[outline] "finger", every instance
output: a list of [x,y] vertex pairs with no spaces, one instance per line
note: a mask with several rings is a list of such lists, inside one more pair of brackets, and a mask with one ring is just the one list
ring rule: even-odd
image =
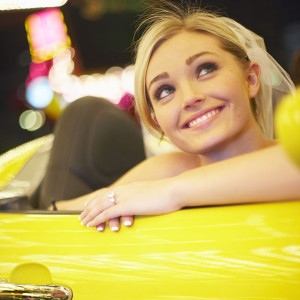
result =
[[89,209],[87,208],[86,207],[80,215],[79,218],[80,220],[84,220],[87,216],[89,213],[91,209],[92,208]]
[[127,227],[133,226],[132,225],[134,221],[134,220],[133,216],[124,216],[120,219],[122,219],[122,224]]
[[85,208],[81,214],[80,213],[79,220],[84,220],[88,214],[89,212],[89,210]]
[[103,188],[99,190],[93,192],[88,195],[84,204],[85,207],[87,208],[92,204],[94,200],[96,200],[100,197],[104,195],[107,189],[105,188]]
[[[91,214],[91,210],[92,211],[96,208],[94,207],[98,207],[98,214],[99,213],[101,212],[100,208],[101,210],[101,203],[104,203],[104,199],[102,199],[101,198],[101,193],[99,192],[96,194],[94,193],[93,199],[90,195],[90,199],[89,202],[86,202],[86,206],[83,212],[80,214],[79,219],[84,221],[82,222],[83,226],[87,224],[86,219],[87,217],[90,222],[90,218],[87,216],[93,217],[93,214]],[[107,208],[109,203],[110,202],[106,202],[106,207],[105,205],[102,210]],[[102,193],[102,198],[103,198],[103,194]]]
[[97,215],[97,216],[87,223],[88,228],[89,227],[93,227],[105,222],[111,219],[113,219],[121,216],[122,212],[122,206],[120,205],[114,205],[109,208],[108,208],[101,213]]
[[[89,212],[87,209],[87,213],[82,219],[82,220],[81,224],[89,226],[88,223],[94,219],[98,215],[109,208],[110,207],[114,205],[111,202],[107,201],[103,201],[101,202],[92,208],[91,208]],[[100,223],[94,225],[94,226],[99,224]],[[101,223],[103,223],[102,221]]]
[[100,225],[96,226],[96,230],[100,232],[103,232],[105,228],[105,223],[101,223],[103,224],[98,224]]
[[90,193],[87,197],[84,205],[86,206],[84,207],[88,207],[88,205],[95,199],[96,199],[99,194],[99,191],[97,191]]
[[109,222],[108,220],[109,226],[111,230],[112,231],[116,232],[120,230],[120,223],[119,218],[112,218],[114,219],[110,219]]
[[[79,217],[80,220],[84,220],[89,214],[91,210],[93,210],[96,205],[100,203],[101,203],[101,198],[103,198],[102,200],[104,201],[104,197],[105,193],[102,192],[106,190],[107,189],[102,189],[93,193],[89,196],[88,201],[85,202],[85,208]],[[105,206],[104,209],[105,209],[110,206]],[[86,223],[84,222],[83,222],[84,224]]]
[[85,219],[85,218],[93,207],[93,206],[90,205],[95,198],[97,196],[93,195],[93,196],[91,195],[87,198],[89,199],[84,203],[84,209],[80,215],[79,218],[81,220]]

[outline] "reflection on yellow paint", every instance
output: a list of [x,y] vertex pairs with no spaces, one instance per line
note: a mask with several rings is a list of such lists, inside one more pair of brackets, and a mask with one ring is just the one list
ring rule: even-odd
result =
[[277,203],[189,209],[163,216],[147,217],[137,217],[133,228],[123,228],[117,233],[107,231],[100,233],[94,229],[81,226],[77,215],[57,214],[0,214],[0,253],[1,261],[0,278],[8,278],[15,266],[28,262],[36,262],[45,266],[50,271],[53,282],[58,282],[70,287],[74,293],[74,299],[96,299],[99,294],[102,299],[148,299],[227,299],[300,300],[300,202]]
[[19,146],[5,153],[0,156],[0,192],[1,194],[1,189],[5,187],[16,175],[24,165],[30,158],[42,145],[47,144],[51,145],[53,140],[53,135],[50,134],[45,136],[26,143]]
[[19,284],[27,284],[44,285],[51,284],[52,282],[51,274],[49,270],[43,265],[35,262],[29,262],[27,263],[19,264],[12,270],[10,275],[9,282]]

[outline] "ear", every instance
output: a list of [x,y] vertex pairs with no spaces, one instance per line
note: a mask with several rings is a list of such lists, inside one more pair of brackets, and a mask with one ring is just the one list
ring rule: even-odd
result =
[[261,70],[260,72],[260,67],[257,63],[253,62],[251,62],[251,63],[248,70],[248,75],[247,79],[248,85],[248,91],[249,99],[251,99],[255,97],[259,91],[260,85],[260,76]]

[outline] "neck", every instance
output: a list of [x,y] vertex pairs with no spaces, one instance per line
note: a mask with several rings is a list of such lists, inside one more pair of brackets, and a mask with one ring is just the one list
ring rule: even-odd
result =
[[245,132],[238,138],[234,137],[230,140],[228,140],[214,149],[200,155],[201,165],[207,165],[224,160],[240,155],[245,154],[259,150],[270,146],[275,144],[276,142],[269,140],[264,139],[258,126],[254,126],[256,127],[252,128]]

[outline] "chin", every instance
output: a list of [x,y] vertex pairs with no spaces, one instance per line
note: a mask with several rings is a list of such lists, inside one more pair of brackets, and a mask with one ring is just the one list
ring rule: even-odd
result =
[[192,140],[189,142],[177,143],[177,144],[173,142],[178,148],[185,152],[193,154],[205,155],[206,154],[217,151],[223,148],[226,143],[227,137],[221,137],[219,134],[218,136],[214,135],[209,137],[210,138],[200,137],[197,139]]

